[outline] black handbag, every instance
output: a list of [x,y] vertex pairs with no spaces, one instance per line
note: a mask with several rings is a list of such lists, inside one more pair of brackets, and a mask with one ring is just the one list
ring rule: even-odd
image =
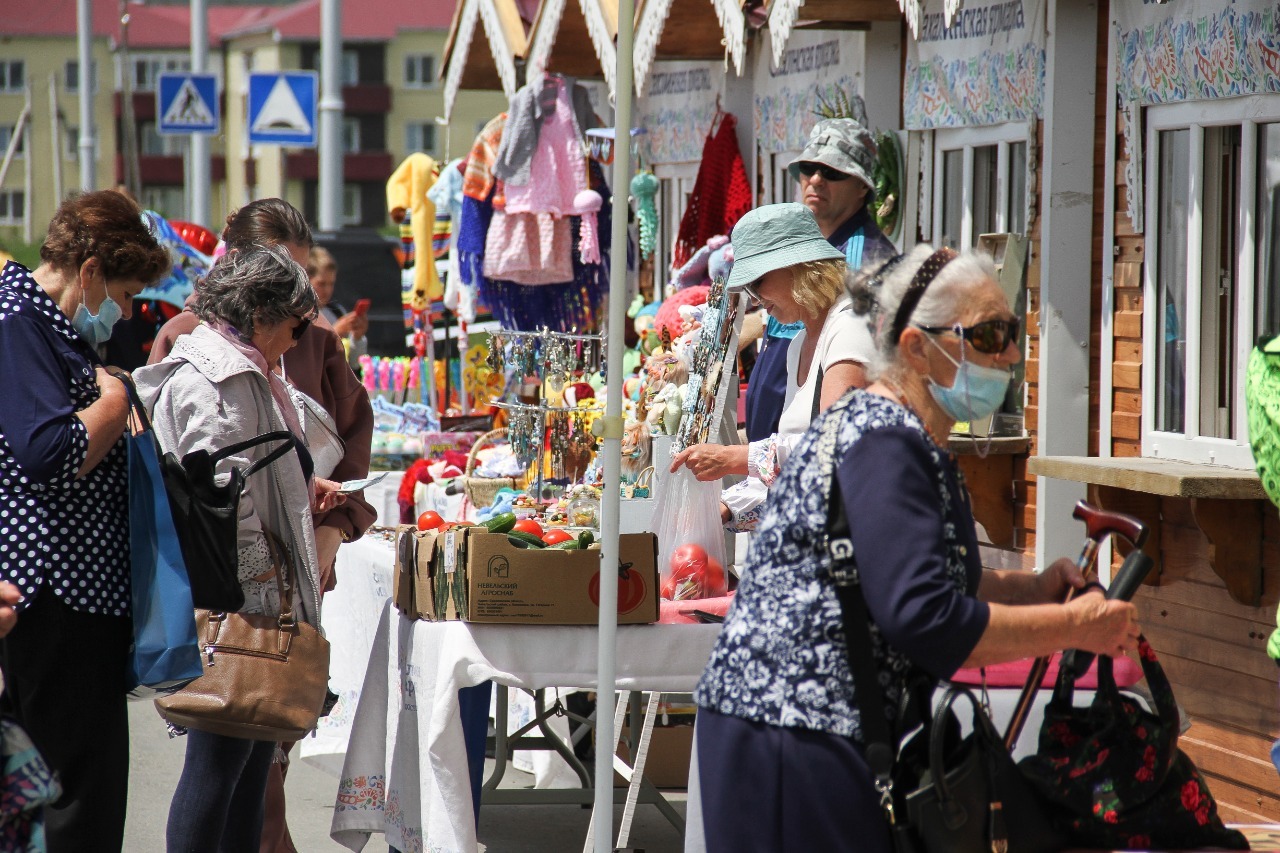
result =
[[[900,722],[919,718],[919,726],[900,743],[890,729],[877,667],[873,657],[869,615],[860,584],[838,481],[832,470],[827,527],[827,548],[831,558],[831,571],[842,612],[842,623],[865,745],[865,753],[897,853],[1052,853],[1066,846],[1034,789],[1026,782],[980,703],[968,689],[950,684],[935,712],[929,713],[929,698],[910,686],[902,692],[908,706],[899,716]],[[958,698],[966,698],[973,711],[972,733],[962,738],[952,707]],[[825,423],[818,458],[833,457],[835,417]]]
[[[245,603],[238,577],[237,531],[239,501],[248,478],[294,448],[296,439],[289,431],[273,431],[212,452],[203,449],[192,451],[180,459],[173,453],[165,453],[161,461],[161,469],[190,582],[193,604],[196,609],[236,613]],[[243,470],[235,468],[224,485],[218,486],[214,480],[216,463],[230,456],[273,441],[284,443]]]

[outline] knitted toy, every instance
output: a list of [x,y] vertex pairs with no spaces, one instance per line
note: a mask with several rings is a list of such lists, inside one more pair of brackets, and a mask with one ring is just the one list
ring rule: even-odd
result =
[[713,252],[728,244],[729,238],[723,235],[715,235],[705,245],[698,249],[686,263],[672,274],[670,282],[672,287],[678,291],[691,286],[709,284],[710,280],[708,275],[709,263]]
[[682,305],[696,305],[705,303],[708,297],[710,287],[704,284],[698,284],[679,291],[673,296],[665,300],[659,309],[655,318],[654,328],[660,336],[666,329],[672,339],[679,337],[683,330],[683,321],[680,316],[678,310]]
[[635,211],[638,222],[641,259],[646,260],[651,257],[655,249],[659,222],[655,198],[660,186],[659,179],[650,171],[637,172],[630,183],[630,191],[633,198]]
[[598,264],[601,260],[597,224],[597,212],[601,209],[603,202],[601,195],[596,191],[588,189],[578,192],[574,199],[574,208],[581,215],[579,249],[580,259],[583,264]]
[[708,275],[711,281],[726,281],[733,267],[733,248],[731,243],[726,243],[713,251],[708,262]]

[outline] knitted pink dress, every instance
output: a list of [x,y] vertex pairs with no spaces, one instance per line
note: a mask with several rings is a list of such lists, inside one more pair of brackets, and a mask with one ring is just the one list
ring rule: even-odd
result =
[[558,217],[580,214],[574,205],[575,196],[587,187],[586,164],[581,136],[564,79],[556,79],[557,91],[554,112],[543,120],[536,149],[531,162],[529,184],[522,186],[506,183],[506,213],[548,213]]

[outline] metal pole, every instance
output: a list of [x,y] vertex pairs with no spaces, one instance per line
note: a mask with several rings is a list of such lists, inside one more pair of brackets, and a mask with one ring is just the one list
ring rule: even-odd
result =
[[598,652],[597,747],[595,756],[594,843],[596,853],[611,853],[613,846],[613,758],[616,735],[613,729],[613,712],[616,699],[616,655],[621,453],[623,430],[622,402],[624,330],[626,324],[628,195],[631,176],[631,118],[633,102],[634,0],[619,0],[615,85],[615,152],[612,181],[612,208],[607,350],[607,388],[605,416],[602,420],[604,471],[601,530],[602,536]]
[[51,133],[51,153],[53,160],[54,195],[56,203],[60,203],[63,196],[63,169],[61,143],[61,118],[57,95],[57,74],[50,74],[49,81],[50,115]]
[[23,150],[27,153],[24,159],[24,199],[23,222],[23,241],[29,244],[34,240],[33,219],[33,195],[34,191],[33,172],[34,151],[32,146],[31,117],[33,113],[33,87],[29,78],[24,86],[25,96],[25,106],[24,111],[29,118],[19,132],[23,134],[24,141]]
[[[92,52],[91,0],[77,0],[78,79],[79,93],[79,138],[78,142],[81,190],[88,191],[96,189],[97,183],[93,110],[92,70]],[[127,67],[124,73],[129,74]]]
[[[187,216],[190,221],[206,227],[210,220],[210,188],[211,182],[210,137],[203,133],[190,134],[190,157],[188,177],[189,187]],[[206,0],[190,0],[190,60],[192,73],[204,73],[207,69],[208,41],[208,20]]]
[[342,63],[341,0],[321,0],[321,91],[318,105],[319,123],[318,225],[320,231],[333,232],[341,227],[343,176],[343,159],[341,126],[343,109],[341,69]]

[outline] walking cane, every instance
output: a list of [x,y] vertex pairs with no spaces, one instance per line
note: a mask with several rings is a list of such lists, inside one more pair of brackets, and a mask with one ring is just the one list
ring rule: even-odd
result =
[[[1126,574],[1123,568],[1116,580],[1124,576],[1131,596],[1151,565],[1151,561],[1140,551],[1149,532],[1142,522],[1131,516],[1099,509],[1083,501],[1078,501],[1072,515],[1086,524],[1086,540],[1076,564],[1086,579],[1092,570],[1100,544],[1110,535],[1121,535],[1133,545],[1134,549],[1124,566],[1129,567],[1137,554],[1146,559],[1146,566],[1135,582],[1131,579],[1137,572],[1137,565]],[[1050,656],[1035,659],[1004,736],[1005,747],[1012,751],[1016,745],[1042,681],[1048,670]],[[1070,589],[1063,602],[1070,601],[1076,591]]]

